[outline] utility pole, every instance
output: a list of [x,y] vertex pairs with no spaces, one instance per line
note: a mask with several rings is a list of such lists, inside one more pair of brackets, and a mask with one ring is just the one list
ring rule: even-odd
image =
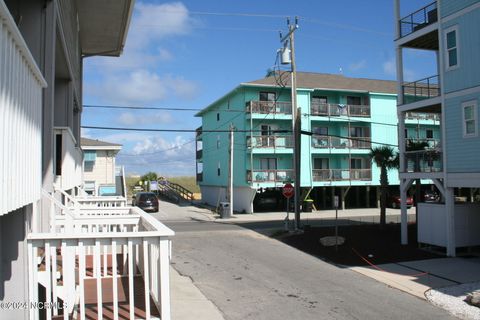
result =
[[284,42],[288,39],[290,47],[291,83],[291,93],[292,115],[292,125],[293,141],[294,159],[293,163],[294,175],[294,191],[295,225],[295,230],[297,230],[301,227],[300,222],[300,202],[301,198],[300,177],[301,172],[300,171],[301,164],[300,160],[301,150],[301,127],[300,112],[297,106],[297,96],[296,73],[295,48],[294,43],[294,34],[298,27],[298,18],[295,16],[295,24],[291,25],[289,20],[287,20],[289,31],[287,35],[280,40]]
[[229,193],[228,191],[229,199],[229,213],[230,217],[233,216],[233,172],[234,150],[234,129],[233,122],[230,126],[230,133],[229,137],[230,142],[229,149],[229,175],[228,173],[229,181]]

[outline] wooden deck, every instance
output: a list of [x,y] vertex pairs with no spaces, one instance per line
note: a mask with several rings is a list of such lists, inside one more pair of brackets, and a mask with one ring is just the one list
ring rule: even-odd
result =
[[[86,305],[85,318],[91,320],[98,319],[96,279],[92,278],[93,279],[85,279],[85,303]],[[120,277],[117,280],[118,298],[119,319],[129,319],[130,309],[130,302],[128,298],[128,277]],[[145,295],[143,278],[140,276],[134,276],[134,307],[135,319],[145,319],[146,315],[145,310]],[[108,320],[113,320],[113,278],[102,278],[102,285],[103,319]],[[152,298],[150,298],[150,309],[151,317],[160,318],[160,314],[155,305]]]

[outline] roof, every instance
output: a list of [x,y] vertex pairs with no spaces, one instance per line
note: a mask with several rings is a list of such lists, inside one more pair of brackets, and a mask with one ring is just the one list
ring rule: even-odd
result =
[[96,55],[111,56],[118,56],[122,53],[134,6],[134,0],[77,0],[76,3],[78,10],[78,17],[80,28],[80,35],[81,51],[83,55],[88,56]]
[[85,138],[81,137],[81,146],[83,150],[121,150],[122,146],[121,144],[116,144],[108,142],[97,140]]
[[[342,75],[321,73],[305,72],[297,72],[297,89],[310,89],[358,92],[373,93],[397,94],[397,82],[392,80],[382,80],[362,78],[353,78]],[[241,83],[241,84],[197,113],[195,116],[201,116],[208,111],[221,100],[227,97],[241,87],[255,86],[262,87],[280,87],[273,74],[264,78],[248,82]],[[290,87],[291,81],[290,72],[285,71],[281,72],[283,82],[286,87]],[[279,77],[277,72],[277,78]]]
[[[361,91],[378,93],[397,94],[397,82],[392,80],[381,80],[362,78],[353,78],[342,75],[321,73],[305,72],[297,72],[297,88],[312,89],[326,89],[348,91]],[[241,85],[248,85],[278,86],[275,76],[273,74],[264,78],[244,83]],[[282,79],[287,86],[290,86],[291,81],[290,72],[285,71],[281,73]]]

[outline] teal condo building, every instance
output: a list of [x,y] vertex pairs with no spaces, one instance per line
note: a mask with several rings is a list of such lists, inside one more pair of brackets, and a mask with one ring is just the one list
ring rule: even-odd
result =
[[[376,207],[379,199],[378,193],[380,170],[370,159],[369,154],[372,147],[386,145],[396,148],[398,140],[397,101],[397,82],[393,81],[352,78],[340,75],[303,72],[298,72],[296,97],[301,116],[301,200],[311,199],[316,209],[332,209],[334,195],[339,196],[341,208],[366,207]],[[202,126],[197,129],[197,181],[200,186],[203,201],[214,206],[223,201],[227,201],[230,169],[230,150],[233,150],[233,209],[238,212],[251,213],[261,209],[286,210],[286,203],[280,191],[286,182],[294,180],[293,162],[292,101],[289,72],[272,73],[261,79],[240,84],[235,88],[199,112],[197,116],[202,118]],[[438,143],[440,134],[438,119],[426,113],[408,113],[405,129],[410,138],[428,140],[433,144]],[[391,185],[399,185],[398,170],[390,170],[389,179]],[[230,143],[230,128],[233,128],[233,149]]]

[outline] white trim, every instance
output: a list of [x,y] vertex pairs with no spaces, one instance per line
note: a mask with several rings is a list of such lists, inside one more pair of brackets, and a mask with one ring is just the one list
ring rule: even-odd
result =
[[471,5],[461,10],[451,14],[443,18],[442,17],[442,22],[448,22],[452,20],[462,16],[468,13],[477,9],[480,9],[480,3],[476,3],[476,4]]
[[[444,49],[445,67],[445,72],[451,71],[459,68],[460,66],[460,51],[459,30],[459,25],[455,25],[443,30],[444,44],[443,51]],[[451,66],[450,67],[449,60],[449,56],[448,43],[447,34],[452,32],[455,31],[455,44],[456,56],[457,60],[455,65]]]
[[[477,100],[472,100],[462,103],[462,126],[463,138],[468,138],[477,137],[478,135],[478,113],[477,108],[478,110],[478,105]],[[469,119],[469,120],[473,120],[475,123],[474,129],[474,133],[470,133],[470,134],[466,132],[467,128],[466,129],[465,109],[468,107],[473,107],[473,119]]]

